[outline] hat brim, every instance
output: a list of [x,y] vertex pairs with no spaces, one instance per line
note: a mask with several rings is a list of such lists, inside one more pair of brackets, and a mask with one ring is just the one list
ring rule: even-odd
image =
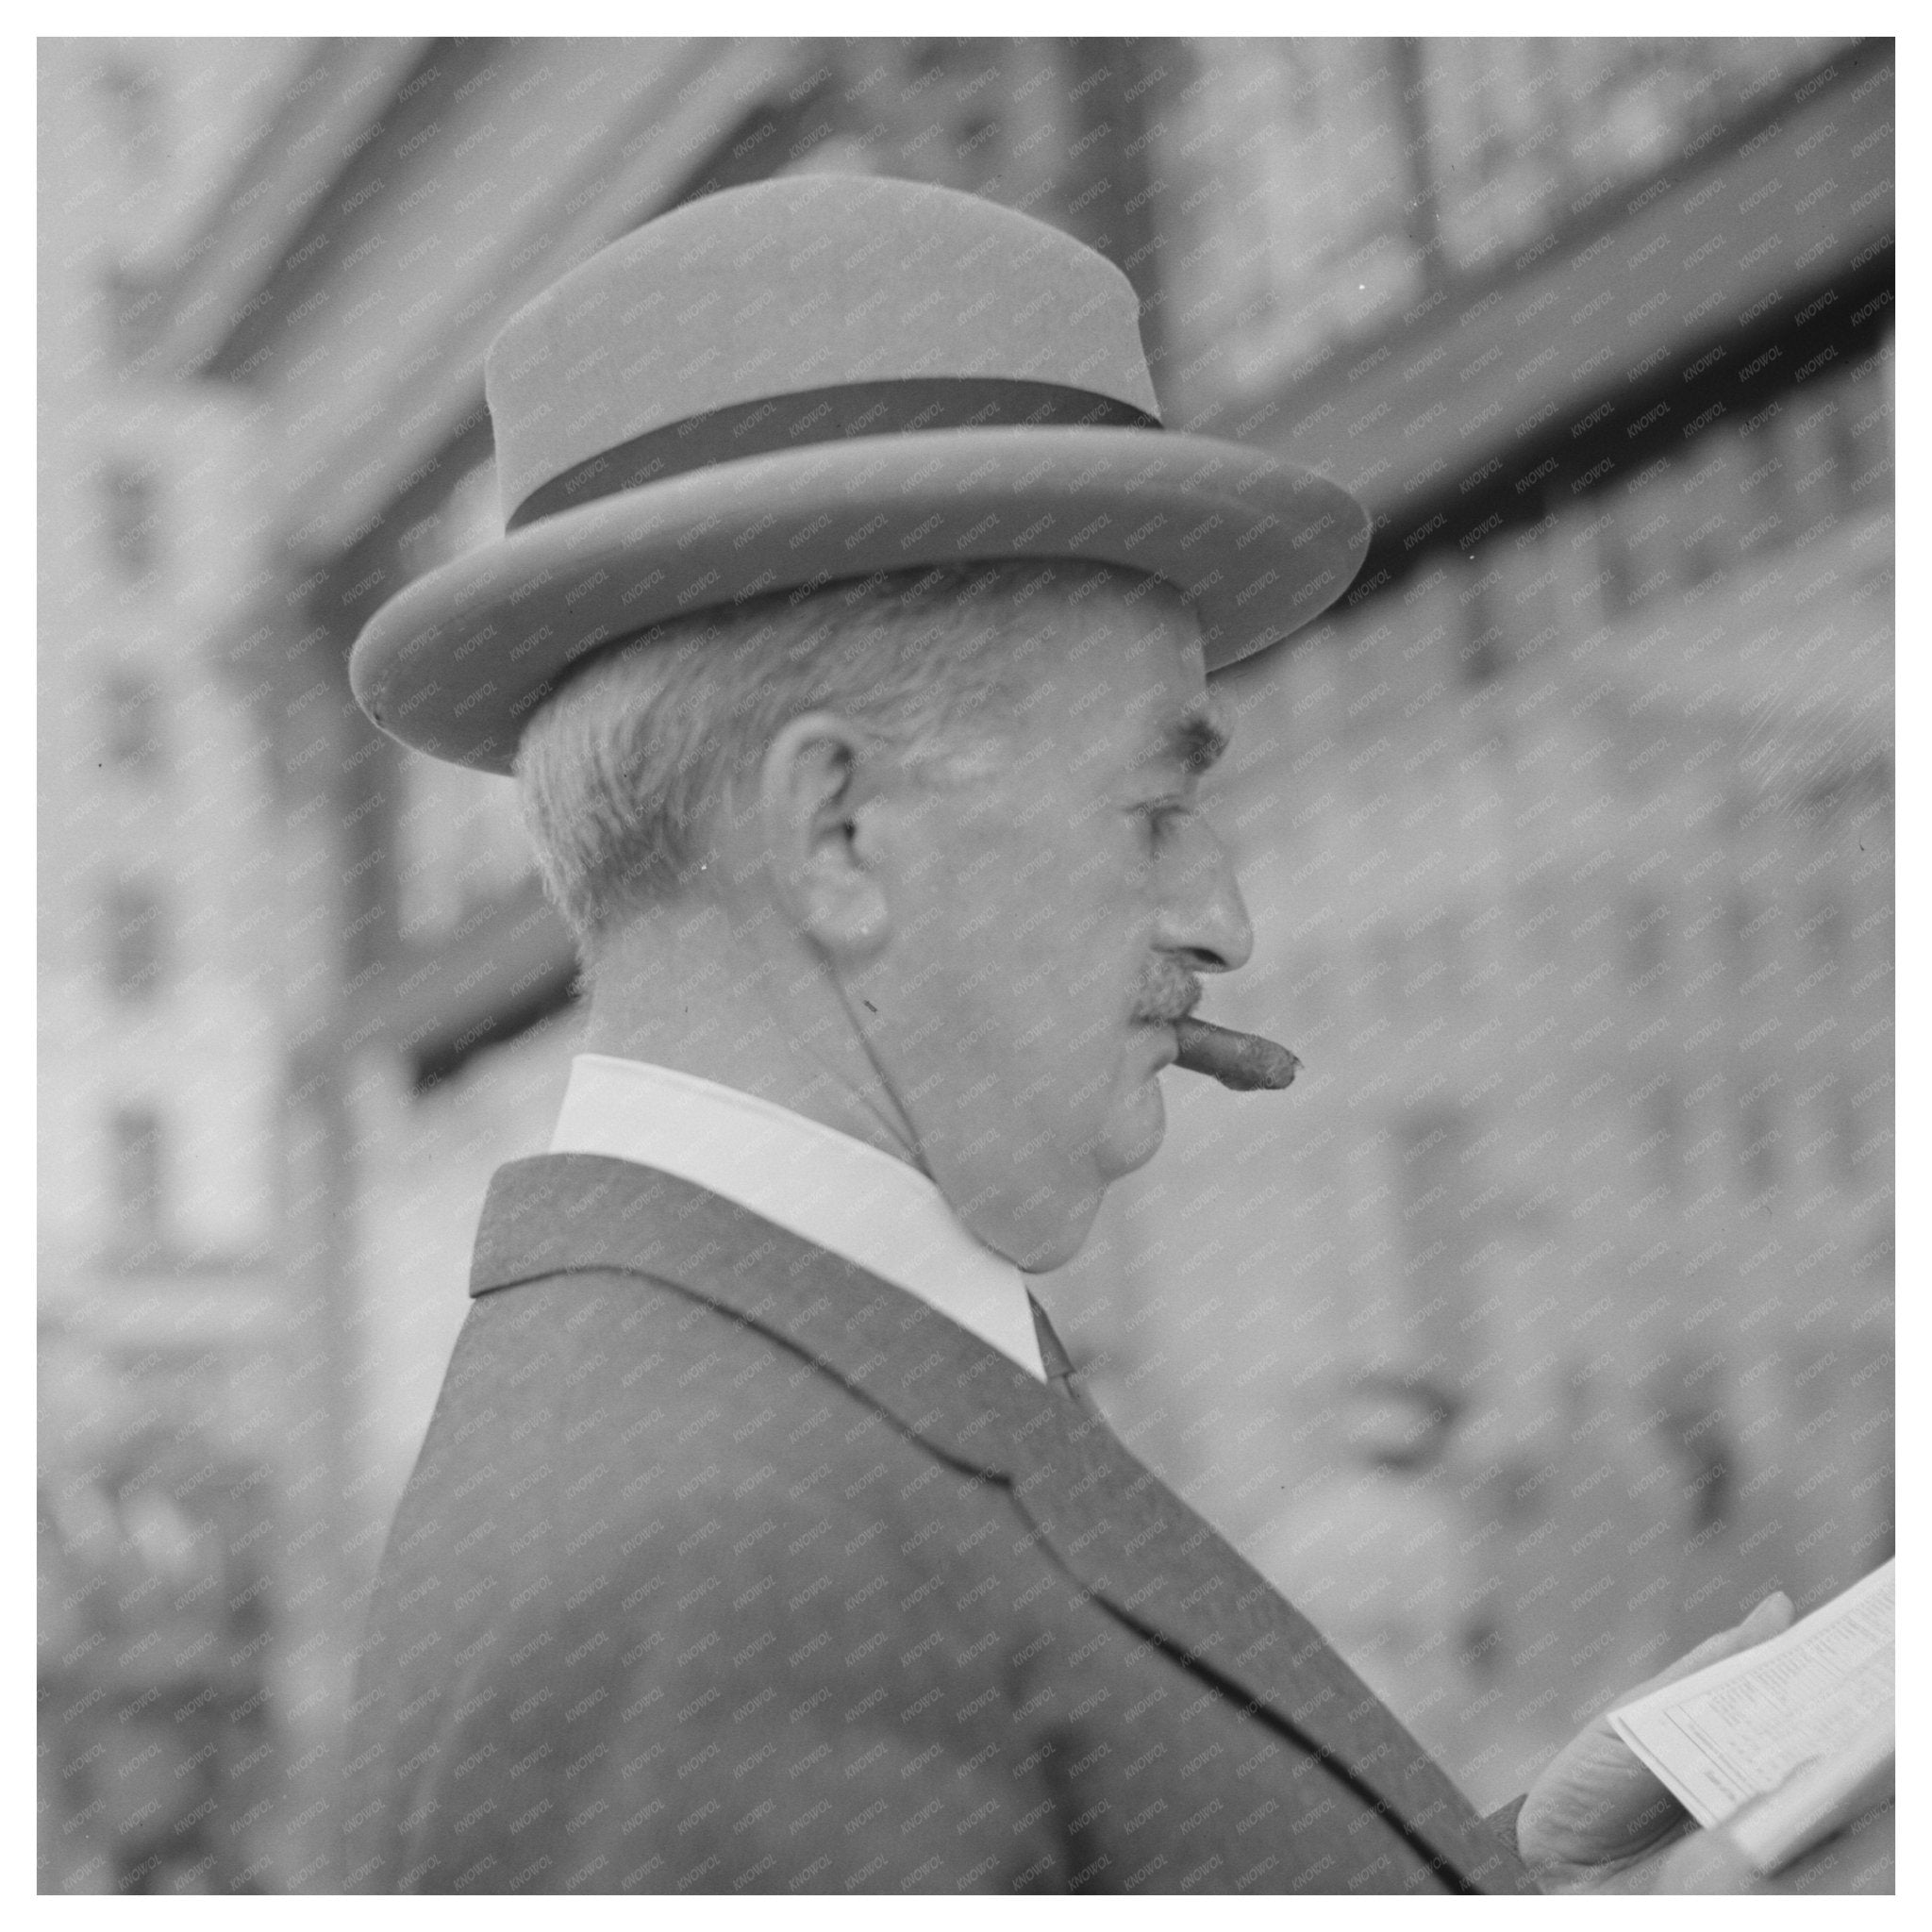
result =
[[857,439],[719,464],[562,511],[462,556],[408,586],[369,622],[351,655],[351,685],[361,707],[388,734],[431,756],[491,772],[509,773],[523,725],[565,671],[589,653],[666,620],[775,593],[887,572],[1001,559],[1071,558],[1139,569],[1174,585],[1201,622],[1209,670],[1218,670],[1290,635],[1336,601],[1359,569],[1372,531],[1367,514],[1344,490],[1309,470],[1239,444],[1148,429],[996,427]]

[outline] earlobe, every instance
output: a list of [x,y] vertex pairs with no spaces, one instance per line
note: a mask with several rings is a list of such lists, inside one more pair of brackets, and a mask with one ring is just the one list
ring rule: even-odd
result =
[[857,965],[876,953],[888,935],[888,904],[866,819],[873,749],[862,732],[836,713],[810,713],[787,722],[767,749],[759,773],[759,816],[767,871],[776,895],[800,930],[841,962]]

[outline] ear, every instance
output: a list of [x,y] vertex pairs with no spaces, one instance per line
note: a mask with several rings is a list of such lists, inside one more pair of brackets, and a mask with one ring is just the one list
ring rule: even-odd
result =
[[883,843],[871,808],[879,801],[881,747],[875,739],[834,712],[811,712],[791,720],[774,737],[759,765],[757,809],[765,870],[776,897],[796,924],[838,962],[856,967],[874,957],[889,938],[891,914],[881,866]]

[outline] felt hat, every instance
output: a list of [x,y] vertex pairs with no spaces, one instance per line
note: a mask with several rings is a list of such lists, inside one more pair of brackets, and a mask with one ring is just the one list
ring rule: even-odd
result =
[[432,756],[497,773],[511,770],[521,727],[569,668],[593,650],[675,617],[874,574],[991,560],[1072,558],[1139,569],[1173,584],[1201,621],[1210,670],[1246,657],[1304,625],[1345,591],[1367,548],[1369,519],[1344,490],[1274,453],[1162,429],[1128,279],[1103,257],[1041,221],[964,193],[904,180],[814,175],[725,191],[672,210],[594,255],[516,314],[491,346],[485,369],[506,533],[410,583],[371,619],[351,655],[351,685],[365,712],[389,734]]

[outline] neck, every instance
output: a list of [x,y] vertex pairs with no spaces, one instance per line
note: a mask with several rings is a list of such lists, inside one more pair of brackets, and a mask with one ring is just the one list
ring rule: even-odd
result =
[[922,1168],[909,1127],[867,1054],[831,971],[777,919],[736,920],[715,900],[684,900],[635,917],[601,943],[592,972],[592,993],[582,1050],[658,1064],[765,1099]]

